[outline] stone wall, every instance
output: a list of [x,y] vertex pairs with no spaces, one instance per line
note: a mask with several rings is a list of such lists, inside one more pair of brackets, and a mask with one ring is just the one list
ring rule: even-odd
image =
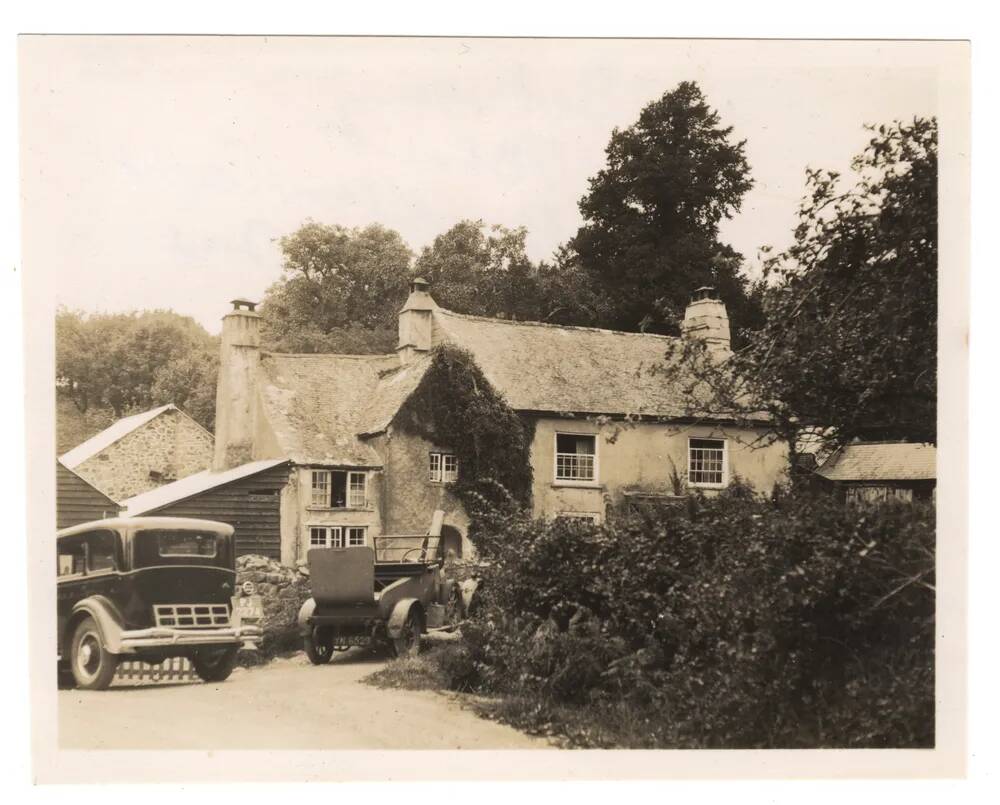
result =
[[293,650],[301,647],[297,624],[297,616],[303,602],[311,596],[307,566],[290,568],[264,556],[249,554],[237,557],[237,588],[247,581],[252,582],[263,599],[264,617],[262,625],[264,636],[259,650],[250,654],[244,652],[243,660],[249,662],[266,659],[281,651]]
[[[117,502],[170,482],[204,470],[210,466],[214,449],[212,435],[180,410],[167,410],[74,468],[75,472]],[[150,477],[152,471],[158,477]]]

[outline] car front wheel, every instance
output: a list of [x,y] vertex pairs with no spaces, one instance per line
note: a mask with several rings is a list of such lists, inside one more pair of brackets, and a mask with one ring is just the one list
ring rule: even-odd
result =
[[93,618],[87,616],[79,623],[74,631],[71,646],[71,671],[77,687],[87,690],[103,690],[109,687],[114,677],[118,663],[118,656],[109,652],[104,645],[99,629]]
[[222,682],[230,676],[235,666],[237,653],[237,647],[232,647],[209,652],[199,652],[192,657],[192,664],[199,677],[206,682]]
[[424,630],[423,620],[417,610],[411,607],[398,637],[392,639],[393,652],[396,657],[416,656],[420,649],[421,636]]

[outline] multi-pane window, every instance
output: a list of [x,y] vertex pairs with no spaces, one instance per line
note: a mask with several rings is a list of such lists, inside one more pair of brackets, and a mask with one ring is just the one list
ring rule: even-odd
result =
[[725,484],[725,455],[726,445],[725,440],[713,439],[692,439],[688,441],[689,449],[688,480],[693,485],[721,486]]
[[326,508],[364,508],[367,504],[366,473],[349,471],[313,470],[311,485],[311,505]]
[[453,454],[434,452],[429,453],[430,460],[429,463],[429,479],[433,482],[442,482],[447,483],[456,481],[458,477],[458,458]]
[[563,481],[596,481],[596,439],[595,435],[563,434],[556,434],[556,462],[555,479]]
[[365,545],[367,527],[361,526],[314,526],[309,528],[310,534],[310,547],[328,547],[339,548]]

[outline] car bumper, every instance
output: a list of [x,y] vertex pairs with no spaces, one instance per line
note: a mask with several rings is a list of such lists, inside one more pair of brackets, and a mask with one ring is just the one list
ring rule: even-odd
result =
[[238,645],[246,649],[256,649],[262,636],[261,627],[256,625],[242,625],[238,627],[231,627],[195,630],[158,627],[122,632],[121,637],[121,648],[123,653],[133,653],[140,649],[153,648],[199,646],[227,646]]

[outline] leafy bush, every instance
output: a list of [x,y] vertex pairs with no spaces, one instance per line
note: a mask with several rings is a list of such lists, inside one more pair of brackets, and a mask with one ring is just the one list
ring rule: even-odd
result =
[[934,509],[929,505],[896,503],[851,508],[823,496],[787,494],[767,502],[739,485],[714,499],[698,497],[639,516],[615,515],[603,528],[570,521],[536,522],[514,509],[498,511],[481,523],[481,550],[490,563],[483,571],[479,612],[464,631],[475,673],[463,677],[480,691],[532,697],[553,704],[585,704],[598,710],[626,706],[652,716],[641,745],[706,747],[933,746]]

